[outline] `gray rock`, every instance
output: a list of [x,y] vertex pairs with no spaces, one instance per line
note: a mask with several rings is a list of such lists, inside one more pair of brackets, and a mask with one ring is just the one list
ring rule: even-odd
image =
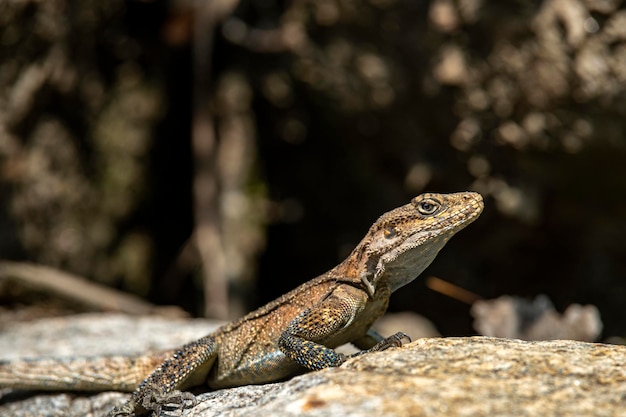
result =
[[[345,416],[349,417],[382,416],[626,416],[626,347],[570,341],[531,342],[483,337],[421,339],[401,348],[366,355],[350,360],[340,367],[307,374],[283,382],[258,386],[248,386],[199,394],[197,406],[181,413],[176,409],[163,414],[201,417],[216,416]],[[28,394],[5,391],[0,408],[0,415],[23,417],[46,416],[104,416],[111,407],[122,402],[129,394],[107,393],[88,395],[78,393]],[[157,344],[163,340],[163,334],[186,332],[184,322],[173,321],[168,330],[166,323],[160,323],[162,333],[155,338]],[[106,324],[125,319],[90,316],[91,327]],[[144,337],[139,330],[130,337],[127,333],[122,339],[125,345],[133,338]],[[4,333],[0,340],[0,354],[6,357],[6,346]],[[143,324],[149,328],[151,319],[144,319]],[[193,333],[200,330],[192,321]],[[70,326],[76,330],[76,321]]]

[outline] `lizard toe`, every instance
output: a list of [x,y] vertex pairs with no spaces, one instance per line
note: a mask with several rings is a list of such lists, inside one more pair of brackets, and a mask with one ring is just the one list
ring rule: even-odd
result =
[[411,341],[410,337],[406,333],[402,332],[398,332],[386,338],[380,342],[370,349],[370,351],[382,351],[392,347],[401,347],[403,344],[403,340],[407,339],[409,343]]
[[178,410],[180,411],[194,407],[197,403],[197,399],[192,393],[178,390],[175,390],[164,394],[152,392],[145,396],[143,398],[141,402],[144,409],[157,412],[159,416],[161,411],[165,408]]

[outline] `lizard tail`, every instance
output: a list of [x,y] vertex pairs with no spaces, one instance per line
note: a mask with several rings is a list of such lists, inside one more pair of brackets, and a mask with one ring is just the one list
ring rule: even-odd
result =
[[115,356],[94,358],[86,357],[79,357],[48,359],[23,359],[7,361],[0,361],[0,388],[5,388],[31,390],[43,390],[104,391],[111,390],[131,392],[164,360],[172,353],[170,351],[156,354],[131,357]]

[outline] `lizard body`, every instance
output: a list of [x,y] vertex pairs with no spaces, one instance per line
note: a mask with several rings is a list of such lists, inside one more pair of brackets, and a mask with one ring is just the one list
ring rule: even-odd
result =
[[400,346],[405,335],[400,333],[384,339],[370,327],[386,310],[391,293],[416,278],[431,262],[451,237],[478,217],[483,209],[482,197],[474,192],[450,194],[424,194],[414,198],[410,203],[386,213],[377,220],[347,259],[326,273],[300,286],[279,298],[206,336],[175,350],[136,357],[117,357],[28,360],[0,362],[0,386],[21,389],[88,390],[131,390],[138,386],[127,403],[111,412],[111,416],[128,415],[159,409],[165,403],[193,401],[193,395],[179,391],[204,384],[213,389],[276,381],[306,371],[341,365],[348,357],[334,350],[338,346],[350,342],[365,352],[383,350],[392,346]]

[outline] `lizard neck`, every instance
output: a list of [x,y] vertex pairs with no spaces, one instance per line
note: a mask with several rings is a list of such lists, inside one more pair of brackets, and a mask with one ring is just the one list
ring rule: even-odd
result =
[[[368,294],[370,298],[374,298],[379,289],[375,288],[373,284],[373,278],[376,272],[376,266],[380,260],[380,255],[373,255],[368,252],[367,241],[365,238],[352,252],[344,261],[331,270],[331,274],[345,282],[349,282],[360,288]],[[381,287],[380,291],[385,290]]]
[[401,246],[382,254],[373,255],[367,252],[367,245],[360,245],[341,263],[332,270],[333,275],[357,285],[367,292],[373,298],[375,293],[381,290],[392,292],[414,280],[430,265],[440,251],[453,234],[432,238],[427,244],[412,246],[410,241],[406,243],[406,247]]

